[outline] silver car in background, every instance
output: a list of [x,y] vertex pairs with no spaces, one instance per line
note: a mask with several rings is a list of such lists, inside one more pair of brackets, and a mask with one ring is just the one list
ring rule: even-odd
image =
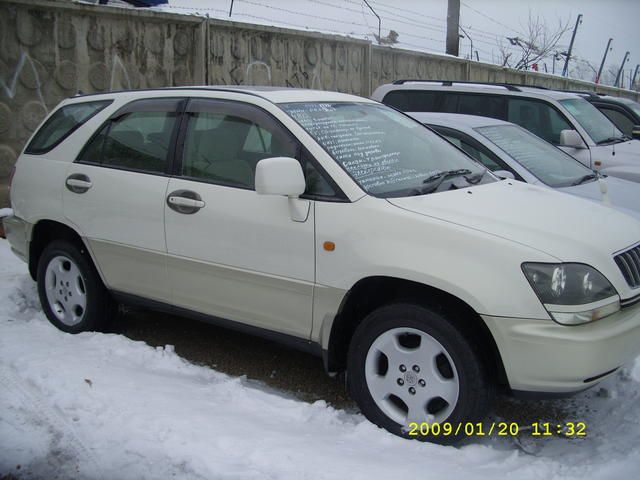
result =
[[444,113],[410,113],[412,117],[435,130],[499,176],[508,176],[525,182],[549,187],[598,202],[607,204],[640,219],[640,184],[612,177],[603,178],[566,153],[519,126],[508,122],[487,117]]

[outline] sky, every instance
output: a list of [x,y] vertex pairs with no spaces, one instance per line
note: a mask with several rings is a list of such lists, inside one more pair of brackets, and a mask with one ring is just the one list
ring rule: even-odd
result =
[[[627,81],[629,74],[640,62],[640,31],[637,27],[640,16],[640,0],[461,0],[461,25],[472,39],[481,61],[493,63],[500,61],[499,40],[508,45],[507,36],[524,36],[529,15],[538,16],[553,30],[560,21],[571,24],[571,28],[559,42],[559,48],[567,50],[578,13],[584,15],[578,29],[574,46],[574,57],[588,61],[595,69],[599,67],[608,39],[613,37],[612,48],[607,57],[607,65],[619,67],[626,51],[630,51],[629,61],[625,65]],[[377,19],[362,0],[234,0],[232,20],[252,23],[271,24],[299,29],[317,30],[374,40],[373,35],[378,29]],[[441,53],[445,51],[447,0],[367,0],[381,18],[383,37],[392,29],[399,33],[399,47]],[[169,0],[169,7],[162,7],[178,12],[208,14],[213,17],[227,18],[232,0]],[[461,57],[469,54],[469,40],[461,38],[460,51]],[[596,75],[583,62],[584,75]],[[552,69],[552,59],[548,58],[547,65],[550,74]],[[562,67],[557,63],[555,72]]]

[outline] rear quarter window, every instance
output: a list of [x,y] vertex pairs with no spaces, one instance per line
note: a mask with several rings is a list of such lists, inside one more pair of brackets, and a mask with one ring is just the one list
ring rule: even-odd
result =
[[396,90],[388,93],[381,102],[404,112],[426,112],[437,111],[438,100],[442,92],[431,91],[409,90]]
[[31,154],[42,154],[48,152],[58,145],[88,120],[107,106],[112,103],[112,100],[99,101],[76,103],[59,108],[39,129],[27,147],[24,153]]

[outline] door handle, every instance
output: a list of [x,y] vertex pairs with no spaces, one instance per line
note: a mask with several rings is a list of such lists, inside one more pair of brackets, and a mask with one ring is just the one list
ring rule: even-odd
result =
[[92,183],[90,179],[87,175],[81,174],[73,174],[66,178],[65,182],[67,189],[74,193],[78,193],[79,194],[84,193],[92,187]]
[[186,214],[194,214],[206,205],[200,196],[200,195],[195,192],[187,190],[178,190],[171,193],[167,197],[167,205],[173,210],[179,213]]

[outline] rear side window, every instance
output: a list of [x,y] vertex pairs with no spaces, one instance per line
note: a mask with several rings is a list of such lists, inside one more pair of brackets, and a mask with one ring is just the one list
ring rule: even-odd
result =
[[482,116],[500,119],[505,119],[506,102],[505,97],[483,94],[462,94],[447,93],[444,101],[442,110],[443,112]]
[[397,90],[389,93],[383,98],[383,103],[405,112],[426,112],[437,111],[438,98],[442,96],[442,92],[411,90]]
[[59,108],[44,124],[37,132],[25,151],[25,153],[32,154],[42,154],[51,150],[59,144],[93,116],[102,110],[112,102],[111,100],[76,103]]
[[81,154],[79,160],[84,163],[98,164],[102,166],[151,173],[166,173],[168,164],[170,147],[175,130],[177,117],[176,106],[176,100],[168,99],[155,101],[148,109],[143,105],[138,109],[134,106],[132,110],[109,120],[89,142]]

